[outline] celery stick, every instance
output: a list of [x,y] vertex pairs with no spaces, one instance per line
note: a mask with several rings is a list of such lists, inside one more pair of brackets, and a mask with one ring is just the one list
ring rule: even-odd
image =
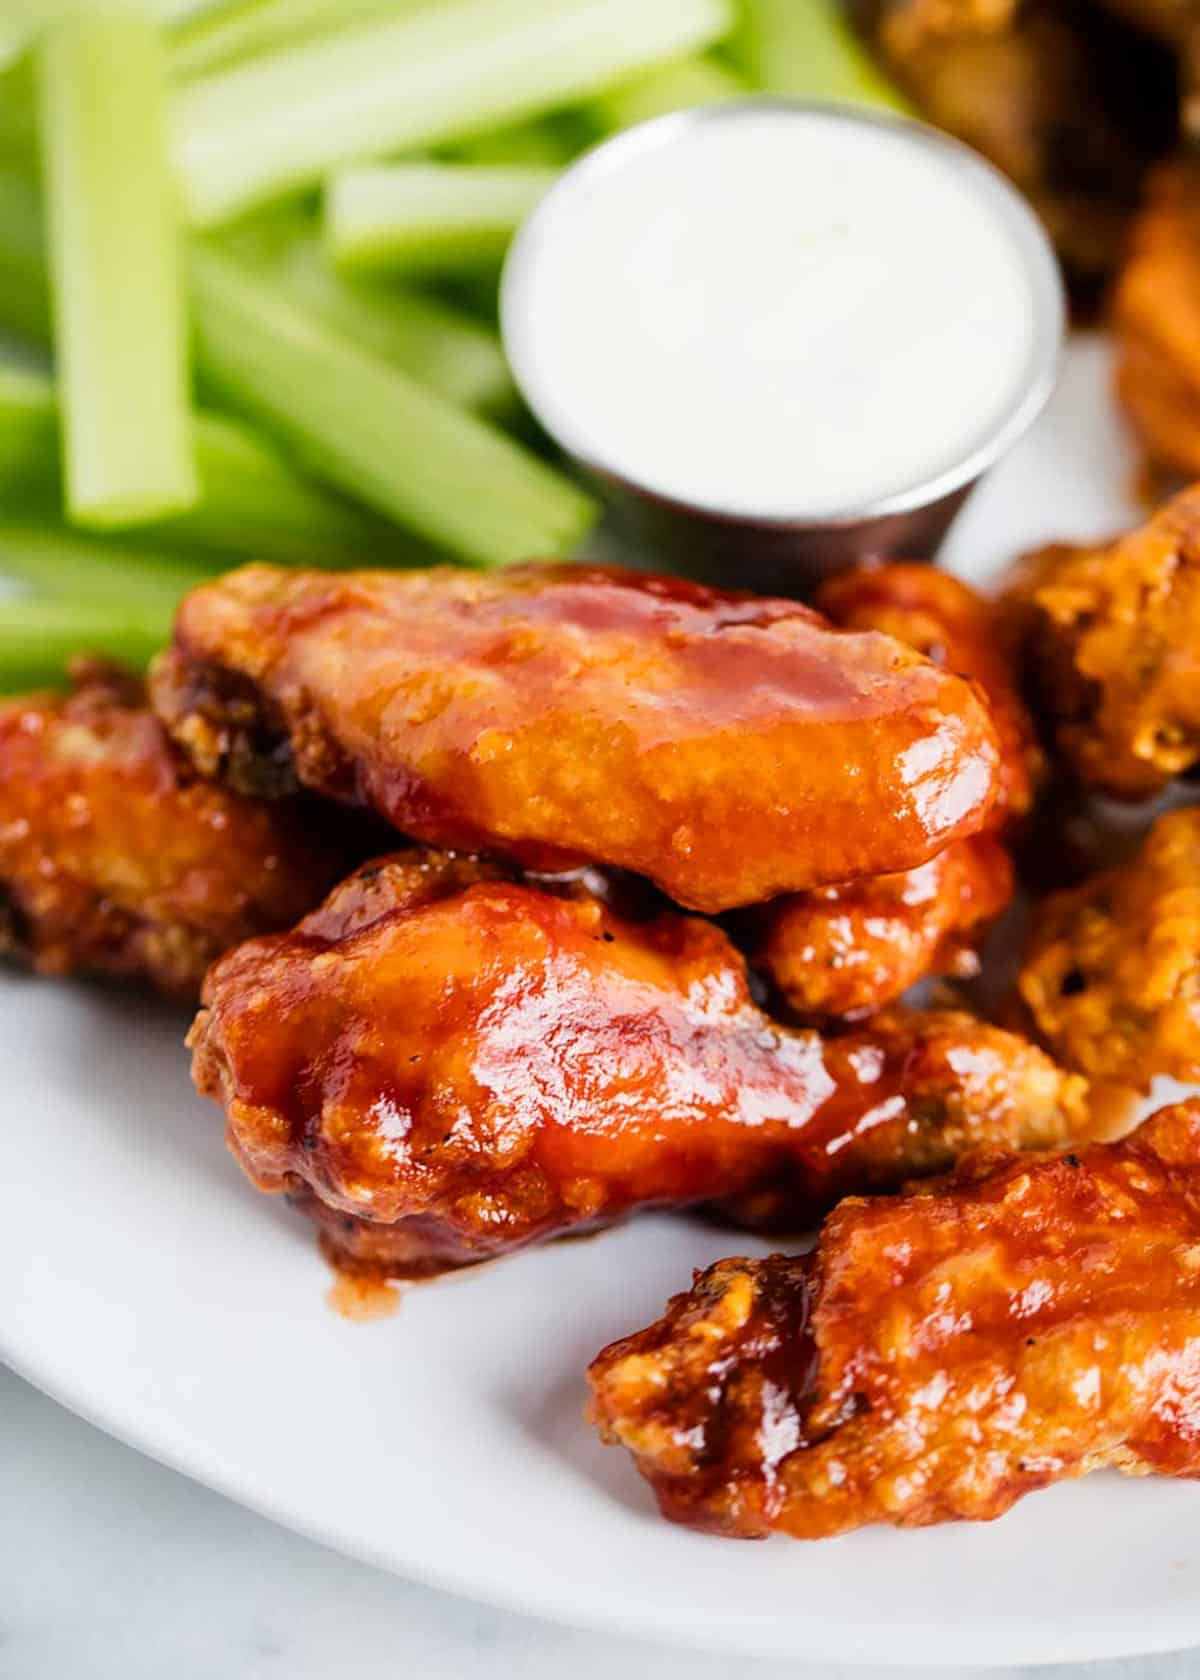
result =
[[227,397],[273,428],[323,477],[463,560],[484,566],[538,554],[569,553],[590,526],[597,511],[590,497],[507,437],[386,365],[279,293],[233,257],[209,244],[194,251],[192,294],[198,358],[205,373]]
[[740,0],[742,18],[733,43],[735,57],[751,80],[763,90],[774,93],[870,105],[904,111],[911,109],[900,93],[879,70],[843,12],[841,0]]
[[51,381],[43,375],[5,366],[0,372],[0,500],[7,508],[14,503],[56,505],[59,495],[59,448],[58,417]]
[[38,192],[26,174],[19,169],[0,167],[0,326],[43,341],[49,338],[51,330],[50,304],[44,245],[44,227]]
[[706,46],[724,34],[733,24],[729,0],[448,0],[414,15],[316,38],[183,84],[173,100],[174,153],[190,216],[199,225],[211,224],[264,200],[313,183],[341,162],[446,143],[592,95],[640,69]]
[[36,156],[37,135],[36,128],[36,96],[32,60],[27,54],[11,64],[0,68],[0,151],[27,166]]
[[389,269],[409,275],[499,264],[515,231],[558,178],[558,169],[416,162],[341,170],[328,180],[324,197],[324,237],[327,253],[340,270],[353,274]]
[[175,548],[156,551],[131,547],[107,536],[73,531],[60,526],[0,523],[0,578],[16,579],[27,586],[40,598],[95,604],[111,609],[151,614],[168,623],[175,606],[185,592],[221,568],[215,557],[197,558]]
[[329,31],[348,29],[366,21],[407,14],[437,0],[239,0],[222,6],[212,15],[202,15],[175,29],[169,44],[169,61],[172,75],[193,76],[238,60]]
[[446,155],[455,161],[474,164],[558,168],[565,166],[588,142],[591,133],[576,111],[554,113],[532,122],[518,124],[470,137],[444,148]]
[[63,680],[68,661],[79,652],[101,654],[141,668],[169,638],[173,613],[168,609],[24,597],[0,600],[0,692],[19,692]]
[[231,248],[252,262],[263,277],[338,332],[459,405],[496,418],[511,419],[519,412],[519,399],[497,333],[461,309],[427,293],[379,279],[349,279],[334,272],[325,259],[317,236],[308,218],[293,215],[246,227],[228,237]]
[[[226,556],[255,557],[287,563],[337,566],[404,558],[403,537],[391,527],[301,478],[282,456],[236,419],[200,411],[193,418],[195,452],[201,487],[200,503],[186,512],[142,525],[123,539],[215,551]],[[0,368],[0,503],[40,512],[60,506],[61,486],[57,396],[53,382],[43,374]]]
[[682,60],[647,73],[599,97],[589,108],[589,115],[601,133],[614,132],[661,115],[722,101],[745,94],[748,85],[733,70],[708,57]]
[[75,16],[52,26],[38,46],[39,116],[46,185],[56,344],[62,381],[67,500],[73,520],[98,526],[135,523],[187,507],[199,496],[188,423],[187,349],[182,277],[165,148],[162,45],[153,25],[133,12],[111,12]]

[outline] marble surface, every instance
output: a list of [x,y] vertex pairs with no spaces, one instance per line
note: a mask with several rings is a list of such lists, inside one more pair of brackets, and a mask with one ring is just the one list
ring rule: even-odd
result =
[[[414,1673],[424,1680],[609,1680],[614,1671],[657,1680],[795,1680],[807,1673],[833,1680],[881,1680],[884,1670],[811,1668],[678,1651],[549,1626],[406,1584],[305,1541],[162,1468],[65,1412],[7,1371],[0,1371],[0,1680],[331,1680],[334,1675],[376,1680]],[[1025,1677],[1071,1674],[1071,1680],[1191,1680],[1200,1675],[1200,1652],[1156,1659],[1018,1671]],[[989,1671],[1013,1680],[1018,1670]],[[941,1671],[950,1680],[969,1670]]]

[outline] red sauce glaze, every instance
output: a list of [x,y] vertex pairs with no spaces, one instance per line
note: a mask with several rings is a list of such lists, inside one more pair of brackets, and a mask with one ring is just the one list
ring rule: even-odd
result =
[[93,661],[78,661],[71,694],[41,694],[0,702],[0,946],[48,974],[87,972],[148,980],[164,992],[194,1000],[208,964],[225,949],[256,933],[288,926],[308,910],[365,851],[344,813],[315,811],[305,799],[265,803],[201,781],[146,706],[141,683],[130,675]]
[[717,926],[673,911],[631,922],[579,885],[558,892],[495,877],[495,866],[415,852],[368,866],[290,934],[249,942],[212,969],[192,1039],[198,1088],[225,1104],[232,1149],[261,1188],[311,1192],[329,1243],[405,1274],[480,1259],[535,1240],[609,1221],[643,1204],[684,1204],[746,1192],[745,1218],[801,1220],[843,1192],[946,1167],[971,1140],[1016,1144],[1055,1141],[1082,1123],[1083,1087],[1022,1040],[959,1015],[903,1015],[836,1040],[778,1027],[752,1003],[743,963]]
[[904,1526],[999,1516],[1026,1492],[1100,1468],[1200,1476],[1200,1103],[1192,1102],[1159,1112],[1122,1143],[1083,1145],[1066,1154],[975,1159],[949,1179],[900,1198],[847,1199],[830,1215],[812,1256],[721,1261],[671,1302],[660,1322],[603,1350],[591,1367],[594,1418],[606,1437],[629,1448],[671,1519],[723,1534],[755,1538],[774,1531],[815,1539],[878,1521]]
[[817,615],[793,602],[726,593],[691,583],[596,567],[543,563],[482,576],[446,570],[328,575],[252,566],[192,592],[180,608],[174,648],[154,678],[155,702],[172,732],[210,773],[268,757],[272,733],[287,741],[298,780],[325,793],[371,806],[408,835],[435,844],[499,852],[539,870],[581,859],[640,872],[683,905],[714,911],[817,884],[914,866],[985,823],[999,783],[999,749],[987,710],[970,686],[885,636],[832,631]]

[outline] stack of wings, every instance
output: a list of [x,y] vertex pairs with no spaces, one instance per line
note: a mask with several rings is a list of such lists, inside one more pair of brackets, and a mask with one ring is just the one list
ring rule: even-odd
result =
[[95,664],[78,667],[72,691],[0,706],[0,930],[6,947],[41,971],[137,978],[201,1004],[189,1037],[196,1085],[223,1107],[231,1150],[259,1189],[284,1195],[315,1224],[335,1265],[371,1276],[423,1278],[649,1209],[703,1207],[711,1220],[795,1236],[833,1209],[812,1255],[721,1261],[671,1304],[663,1321],[600,1354],[592,1369],[595,1422],[631,1450],[669,1517],[729,1534],[821,1536],[868,1522],[995,1516],[1025,1490],[1096,1467],[1200,1471],[1187,1420],[1200,1404],[1200,1108],[1162,1114],[1126,1143],[1095,1143],[1095,1081],[1143,1084],[1147,1071],[1200,1071],[1200,958],[1180,935],[1177,878],[1200,848],[1190,816],[1149,839],[1146,855],[1046,901],[1021,978],[1022,1007],[1041,1044],[956,1006],[915,1007],[915,982],[974,974],[981,940],[1014,893],[1013,849],[1029,845],[1046,761],[1013,671],[1025,672],[1055,755],[1138,796],[1198,758],[1167,658],[1128,660],[1107,607],[1168,542],[1177,553],[1163,623],[1187,622],[1188,502],[1113,548],[1038,557],[1000,611],[931,566],[900,563],[832,579],[813,608],[610,568],[540,563],[482,576],[449,570],[329,574],[251,565],[188,595],[147,687]]

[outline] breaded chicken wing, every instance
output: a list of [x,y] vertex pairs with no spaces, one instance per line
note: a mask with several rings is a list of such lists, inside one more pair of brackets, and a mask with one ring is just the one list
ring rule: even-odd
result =
[[1037,706],[1059,754],[1085,787],[1130,801],[1150,797],[1200,760],[1200,488],[1198,484],[1177,495],[1144,525],[1108,544],[1095,546],[1054,545],[1029,557],[1021,566],[1009,596],[1009,611],[1021,627],[1022,653]]
[[[927,974],[969,975],[978,971],[975,949],[981,934],[1012,898],[1013,870],[1004,846],[990,833],[954,842],[929,862],[909,871],[880,875],[783,897],[746,915],[737,933],[751,959],[794,1014],[807,1018],[861,1016],[883,1007]],[[988,701],[1001,745],[1000,791],[992,818],[1000,827],[1027,815],[1044,767],[1032,724],[1003,649],[991,606],[957,578],[923,563],[856,567],[827,581],[815,603],[840,628],[881,631],[912,647],[946,669],[975,681]]]
[[253,934],[288,926],[316,903],[343,871],[361,856],[334,839],[320,816],[294,800],[270,805],[200,782],[146,707],[140,682],[110,667],[79,661],[73,692],[0,701],[0,948],[48,974],[88,972],[147,979],[166,994],[195,999],[205,970],[216,955]]
[[213,967],[191,1039],[197,1088],[224,1104],[231,1148],[260,1189],[300,1192],[338,1253],[410,1275],[479,1260],[543,1238],[613,1220],[640,1206],[679,1205],[771,1189],[770,1216],[803,1220],[847,1190],[894,1184],[916,1173],[942,1170],[973,1142],[1038,1145],[1076,1133],[1085,1120],[1085,1087],[1024,1041],[960,1015],[903,1015],[833,1041],[777,1026],[752,1003],[742,960],[716,925],[669,909],[640,922],[623,917],[578,883],[556,893],[465,859],[412,853],[366,866],[292,933],[248,942]]
[[726,593],[677,580],[570,564],[525,566],[485,575],[446,570],[328,575],[253,566],[191,592],[179,611],[174,650],[158,665],[152,688],[160,716],[203,771],[252,790],[299,783],[374,810],[422,842],[507,854],[529,868],[551,869],[582,860],[640,872],[686,906],[715,912],[799,888],[920,864],[950,842],[984,826],[996,792],[998,753],[992,722],[970,687],[884,636],[838,633],[795,602]]
[[744,914],[735,935],[750,960],[796,1017],[856,1019],[883,1007],[928,975],[973,976],[980,970],[975,948],[980,935],[1012,900],[1014,870],[1006,848],[994,835],[987,834],[954,843],[919,868],[782,897]]
[[1200,808],[1176,810],[1159,818],[1133,859],[1072,889],[1052,895],[1039,904],[1019,979],[1019,989],[1041,1037],[1063,1062],[1090,1075],[1145,1090],[1157,1074],[1189,1082],[1200,1081]]
[[1144,204],[1133,224],[1127,251],[1113,297],[1112,320],[1118,355],[1116,380],[1118,397],[1150,458],[1160,466],[1190,478],[1200,475],[1200,164],[1190,157],[1175,159],[1152,174]]
[[1072,1153],[992,1158],[964,1164],[953,1177],[902,1197],[843,1201],[828,1218],[812,1256],[720,1261],[672,1301],[659,1323],[604,1350],[590,1368],[594,1418],[606,1439],[629,1448],[667,1518],[728,1536],[820,1538],[876,1522],[907,1526],[998,1517],[1027,1492],[1107,1466],[1133,1474],[1200,1474],[1200,1105],[1194,1101],[1158,1113],[1124,1142],[1085,1146]]
[[840,629],[881,632],[907,645],[951,673],[972,680],[983,693],[991,712],[1001,747],[1000,788],[992,819],[1001,827],[1028,814],[1046,768],[1034,724],[1024,701],[996,607],[962,580],[928,563],[893,562],[852,568],[828,578],[816,595],[814,606]]

